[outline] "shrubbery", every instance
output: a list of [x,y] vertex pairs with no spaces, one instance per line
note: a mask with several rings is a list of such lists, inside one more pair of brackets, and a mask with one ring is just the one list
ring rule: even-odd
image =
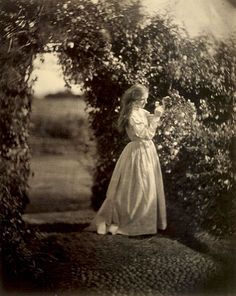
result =
[[95,148],[95,142],[93,138],[92,132],[89,127],[88,121],[88,117],[84,110],[85,106],[84,100],[78,101],[78,98],[65,97],[62,100],[62,95],[60,99],[53,98],[53,102],[51,99],[34,99],[33,104],[30,127],[30,148],[33,155],[40,155],[40,153],[59,154],[67,154],[73,151],[77,153],[84,152],[93,152]]
[[68,91],[64,91],[48,94],[45,96],[45,99],[56,99],[56,100],[60,99],[64,100],[65,99],[76,99],[76,100],[81,98],[81,96],[79,95],[73,94],[71,91],[67,90]]
[[29,119],[31,100],[31,89],[28,82],[29,76],[32,70],[32,64],[35,54],[41,47],[37,32],[40,15],[40,6],[34,1],[9,1],[0,1],[0,66],[2,74],[0,80],[0,191],[1,250],[3,254],[4,268],[4,272],[9,271],[12,273],[24,273],[26,270],[31,272],[32,276],[37,276],[39,271],[35,263],[34,255],[31,247],[37,236],[26,229],[21,216],[28,201],[27,193],[29,170],[29,160],[30,156],[27,142],[28,138]]
[[45,137],[59,138],[63,139],[72,140],[77,138],[82,140],[85,137],[84,134],[87,130],[85,118],[81,117],[77,115],[72,115],[68,114],[57,118],[50,117],[43,116],[45,117],[39,116],[35,117],[32,123],[31,133],[34,135]]
[[[196,108],[193,103],[174,93],[168,103],[161,127],[156,138],[157,147],[160,157],[163,169],[167,199],[169,203],[174,202],[177,208],[179,203],[184,211],[183,215],[187,215],[189,217],[188,227],[192,230],[196,231],[203,227],[219,236],[225,233],[231,233],[235,231],[235,225],[234,218],[235,208],[233,192],[233,176],[232,159],[230,153],[230,147],[234,133],[232,126],[225,123],[211,127],[207,127],[202,121],[202,113],[198,113]],[[205,100],[204,103],[205,107],[199,109],[206,109]]]

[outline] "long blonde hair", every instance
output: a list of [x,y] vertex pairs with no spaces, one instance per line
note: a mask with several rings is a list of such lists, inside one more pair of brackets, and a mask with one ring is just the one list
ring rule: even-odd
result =
[[132,109],[133,103],[142,99],[144,95],[148,93],[148,89],[144,86],[140,84],[135,84],[125,91],[121,99],[121,109],[118,120],[118,130],[121,132],[123,132],[127,126],[128,124],[129,117]]

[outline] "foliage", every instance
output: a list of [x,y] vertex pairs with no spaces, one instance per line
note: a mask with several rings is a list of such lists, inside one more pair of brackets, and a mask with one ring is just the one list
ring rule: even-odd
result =
[[127,140],[126,135],[119,135],[116,128],[116,123],[121,95],[126,88],[137,81],[150,87],[150,101],[147,107],[151,111],[155,101],[168,94],[171,96],[157,139],[164,174],[168,200],[175,200],[184,205],[189,215],[193,214],[193,223],[221,234],[227,229],[229,233],[233,229],[221,221],[230,217],[234,203],[232,193],[233,180],[232,175],[232,160],[230,156],[230,146],[233,136],[234,120],[232,110],[234,108],[235,72],[234,62],[236,55],[235,43],[233,39],[214,43],[203,37],[192,39],[182,30],[173,25],[167,17],[156,16],[150,19],[144,17],[139,3],[135,2],[126,4],[115,1],[99,1],[95,6],[89,1],[67,1],[62,8],[62,12],[57,16],[63,23],[67,37],[61,53],[61,62],[69,82],[78,82],[83,81],[86,92],[91,124],[98,142],[99,159],[95,179],[93,205],[98,208],[105,197],[107,186],[116,161]]
[[[203,112],[198,114],[195,106],[191,101],[187,101],[176,92],[171,94],[164,117],[156,138],[157,148],[162,163],[165,183],[165,189],[168,202],[173,202],[177,205],[180,203],[185,212],[191,219],[188,226],[191,230],[197,231],[200,227],[204,227],[208,230],[218,235],[225,233],[231,233],[235,231],[235,227],[234,216],[235,208],[233,192],[233,176],[232,161],[230,153],[230,147],[234,132],[232,125],[224,123],[221,125],[217,124],[217,129],[213,127],[207,127],[202,120],[202,114],[204,114],[208,108],[200,108]],[[204,105],[207,103],[203,101]]]
[[85,132],[86,126],[85,128],[86,123],[85,118],[81,117],[75,115],[69,114],[67,115],[62,116],[55,118],[53,118],[49,116],[48,117],[44,117],[40,116],[34,117],[32,124],[31,132],[35,135],[39,136],[56,138],[67,139],[74,139],[79,138],[83,141],[84,137],[83,135]]
[[36,272],[31,274],[37,276],[37,271],[34,265],[33,254],[26,241],[33,243],[34,234],[28,233],[21,216],[28,201],[27,194],[27,181],[29,173],[29,151],[27,143],[29,123],[29,117],[31,98],[30,86],[28,80],[30,74],[32,70],[32,62],[36,53],[40,47],[39,37],[37,32],[40,15],[40,6],[34,1],[9,1],[0,1],[0,65],[2,74],[0,80],[0,155],[1,159],[0,166],[0,195],[1,209],[0,214],[2,238],[1,243],[4,261],[7,267],[12,273],[24,272],[27,268]]
[[34,232],[27,228],[22,219],[21,214],[24,209],[19,207],[22,206],[22,196],[16,196],[10,193],[6,185],[8,176],[4,177],[1,176],[0,190],[1,194],[0,198],[1,208],[0,214],[1,220],[0,224],[2,232],[2,237],[1,246],[3,255],[2,260],[4,268],[4,274],[23,276],[27,274],[27,278],[37,279],[43,272],[37,263],[37,256],[39,252],[38,238]]
[[45,99],[61,99],[63,100],[68,98],[69,99],[73,99],[71,98],[78,99],[80,98],[80,95],[77,95],[68,90],[66,91],[61,91],[54,93],[45,95]]

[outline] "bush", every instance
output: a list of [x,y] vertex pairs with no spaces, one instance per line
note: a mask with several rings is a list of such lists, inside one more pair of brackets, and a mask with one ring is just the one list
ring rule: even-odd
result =
[[[83,134],[87,127],[86,126],[86,122],[85,118],[74,115],[69,115],[53,118],[54,117],[39,116],[35,117],[32,123],[31,133],[34,135],[45,137],[59,138],[64,139],[69,139],[84,138]],[[83,141],[83,139],[80,140]]]
[[57,93],[47,94],[45,97],[45,99],[56,99],[56,100],[60,99],[62,100],[67,99],[71,99],[71,98],[75,99],[79,99],[82,97],[79,95],[77,95],[68,90],[69,91],[55,92]]
[[0,187],[0,200],[1,244],[3,256],[4,272],[9,271],[13,274],[18,274],[25,273],[27,269],[33,277],[37,277],[39,273],[39,269],[35,264],[34,255],[30,247],[36,239],[35,234],[28,231],[23,221],[21,216],[28,201],[27,194],[29,170],[29,149],[27,144],[29,124],[29,114],[31,102],[31,88],[28,82],[29,76],[32,70],[32,62],[35,55],[41,47],[41,41],[37,33],[38,23],[40,19],[39,13],[40,9],[36,2],[30,1],[9,1],[0,1],[0,66],[2,74],[0,80]]
[[174,93],[169,101],[167,105],[167,109],[163,118],[161,127],[156,138],[157,148],[161,161],[164,175],[166,196],[169,202],[173,202],[176,206],[180,205],[186,215],[190,217],[188,226],[192,231],[196,231],[203,227],[215,234],[220,235],[227,233],[231,233],[235,231],[234,212],[235,214],[235,205],[233,193],[233,176],[232,161],[230,153],[230,148],[234,132],[231,125],[224,124],[209,128],[202,121],[193,103]]

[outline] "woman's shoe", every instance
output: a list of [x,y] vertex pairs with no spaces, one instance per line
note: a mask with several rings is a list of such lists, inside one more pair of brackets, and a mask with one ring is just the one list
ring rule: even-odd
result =
[[109,232],[113,235],[115,235],[117,233],[118,227],[117,225],[111,224],[108,231]]
[[107,232],[106,227],[106,223],[104,222],[100,222],[97,226],[97,233],[100,234],[106,234]]

